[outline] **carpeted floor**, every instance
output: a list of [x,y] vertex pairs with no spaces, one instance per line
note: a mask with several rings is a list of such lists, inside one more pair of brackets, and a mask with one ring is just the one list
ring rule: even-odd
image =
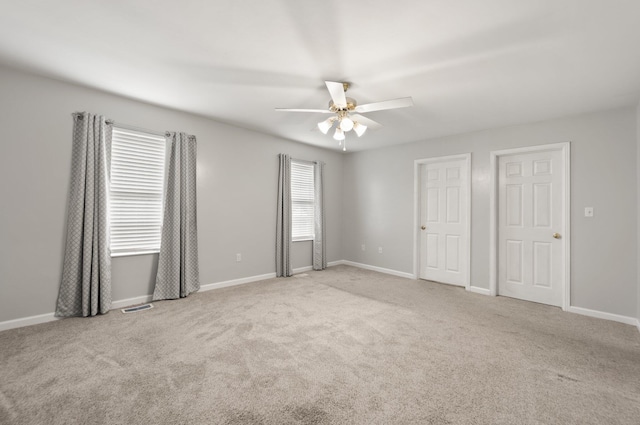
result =
[[117,311],[91,319],[68,319],[0,333],[0,424],[499,424],[640,424],[640,333],[632,326],[565,313],[556,308],[501,297],[495,298],[469,293],[460,288],[390,276],[339,265],[328,270],[195,294],[183,300],[156,302],[152,310],[126,315]]

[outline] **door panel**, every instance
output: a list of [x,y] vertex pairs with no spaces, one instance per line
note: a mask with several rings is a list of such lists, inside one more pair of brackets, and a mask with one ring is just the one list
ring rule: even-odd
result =
[[506,186],[506,203],[507,225],[512,226],[522,226],[523,222],[522,218],[523,205],[522,207],[523,200],[522,193],[523,189],[521,184],[511,184]]
[[456,235],[447,235],[446,238],[446,270],[450,272],[460,272],[460,236]]
[[547,287],[551,287],[551,280],[552,248],[551,243],[545,242],[534,242],[533,247],[533,252],[534,254],[533,259],[534,263],[533,268],[534,273],[533,280],[533,285]]
[[452,223],[456,224],[460,223],[460,216],[459,212],[460,204],[460,197],[459,195],[460,191],[459,187],[446,187],[446,193],[447,203],[446,208],[447,218],[446,216],[447,223]]
[[420,211],[421,225],[426,228],[420,231],[420,240],[419,277],[423,279],[464,286],[468,275],[467,265],[468,247],[467,224],[468,204],[467,206],[468,182],[467,160],[460,160],[437,162],[422,165],[420,169],[420,200]]
[[438,254],[439,238],[437,234],[427,233],[426,236],[427,243],[425,252],[429,254],[426,257],[425,263],[427,268],[433,270],[438,270],[438,266],[439,262]]
[[533,197],[534,209],[533,226],[537,228],[544,228],[549,229],[551,225],[551,218],[552,214],[551,209],[551,183],[539,183],[533,185]]
[[523,252],[522,245],[522,241],[518,240],[507,240],[506,265],[507,269],[506,280],[510,283],[522,284],[522,275],[523,277],[522,262]]
[[553,237],[554,233],[564,234],[564,215],[562,197],[564,172],[561,152],[557,150],[500,156],[498,160],[498,294],[556,306],[562,306],[562,292],[564,285],[564,241]]
[[440,205],[439,201],[440,197],[440,192],[438,188],[427,188],[427,215],[426,220],[427,222],[436,223],[439,221],[439,213]]

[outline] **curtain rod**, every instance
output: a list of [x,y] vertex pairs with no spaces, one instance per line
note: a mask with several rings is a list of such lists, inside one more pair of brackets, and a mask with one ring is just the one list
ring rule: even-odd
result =
[[[172,133],[168,131],[164,132],[152,130],[127,124],[117,123],[111,119],[106,119],[105,123],[109,125],[115,125],[120,128],[127,130],[136,131],[151,134],[158,136],[167,137]],[[82,119],[83,117],[82,112],[73,112],[72,116]],[[194,139],[197,137],[194,135],[188,135],[190,139]]]
[[[116,125],[117,127],[129,130],[147,133],[155,135],[164,137],[168,136],[168,132],[164,132],[156,131],[134,126],[126,124],[118,123],[111,119],[105,119],[105,123],[109,125]],[[79,119],[83,119],[83,112],[73,112],[72,116]]]

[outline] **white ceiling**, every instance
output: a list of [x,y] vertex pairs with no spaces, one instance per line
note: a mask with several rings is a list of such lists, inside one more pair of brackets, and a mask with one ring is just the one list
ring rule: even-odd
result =
[[348,149],[353,151],[635,104],[640,99],[640,0],[350,0],[340,1],[270,0],[187,0],[179,1],[125,0],[94,1],[80,0],[0,0],[0,63],[144,101],[206,116],[216,120],[314,145],[338,149],[337,142],[313,128],[325,115],[275,112],[273,108],[325,108],[330,98],[323,80],[352,82],[348,95],[361,104],[412,95],[415,107],[397,110],[373,112],[366,115],[385,126],[358,139],[350,132],[347,137]]

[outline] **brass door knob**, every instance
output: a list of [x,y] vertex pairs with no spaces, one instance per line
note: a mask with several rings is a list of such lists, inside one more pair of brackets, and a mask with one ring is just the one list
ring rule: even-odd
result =
[[560,237],[562,236],[558,233],[553,233],[553,238],[558,239],[562,238]]
[[424,225],[422,225],[421,228],[422,230],[426,230],[426,226]]

